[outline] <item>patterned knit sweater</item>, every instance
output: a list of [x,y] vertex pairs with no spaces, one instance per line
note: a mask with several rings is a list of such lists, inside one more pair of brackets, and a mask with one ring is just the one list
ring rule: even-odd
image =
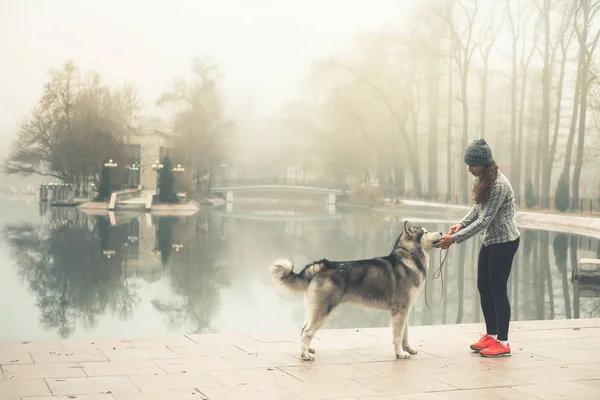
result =
[[515,202],[514,193],[511,185],[507,178],[499,171],[496,181],[491,187],[487,202],[483,204],[475,204],[469,212],[460,222],[464,226],[460,231],[452,235],[455,242],[460,243],[465,241],[480,232],[485,246],[493,244],[510,242],[516,240],[520,235],[515,219]]

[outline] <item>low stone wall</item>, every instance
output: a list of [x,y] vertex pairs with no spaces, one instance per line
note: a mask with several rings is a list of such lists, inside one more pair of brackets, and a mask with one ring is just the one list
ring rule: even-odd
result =
[[103,209],[114,210],[117,202],[125,200],[136,197],[142,192],[138,189],[128,189],[130,190],[121,191],[112,193],[110,201],[108,203],[99,201],[89,201],[82,204],[79,207],[83,209]]
[[114,192],[112,193],[110,201],[108,207],[109,210],[114,210],[116,206],[117,202],[125,200],[139,196],[141,192],[141,190],[137,189],[129,189],[131,190],[127,190],[118,192]]

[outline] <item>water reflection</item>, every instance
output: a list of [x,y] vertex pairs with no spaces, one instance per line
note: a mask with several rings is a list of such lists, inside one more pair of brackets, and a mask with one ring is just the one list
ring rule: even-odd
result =
[[110,228],[107,218],[90,219],[79,213],[70,213],[61,210],[53,214],[48,224],[41,226],[31,224],[9,225],[4,228],[5,239],[9,243],[18,268],[18,272],[34,295],[40,312],[40,323],[47,329],[56,330],[61,337],[69,337],[78,321],[88,329],[93,329],[99,316],[108,312],[124,320],[130,317],[137,303],[136,287],[130,284],[124,275],[126,251],[123,247],[114,244],[125,242],[131,225],[126,225]]
[[[78,332],[87,336],[121,336],[126,322],[135,321],[135,327],[127,326],[129,334],[145,335],[168,332],[239,332],[297,330],[304,318],[302,298],[278,293],[271,283],[267,268],[272,259],[289,256],[299,266],[324,257],[333,260],[368,258],[388,253],[405,219],[413,219],[430,230],[446,230],[449,224],[418,220],[418,216],[389,217],[360,211],[340,212],[334,216],[317,212],[286,213],[274,215],[246,212],[233,215],[216,211],[205,211],[193,217],[153,217],[137,214],[118,214],[114,227],[106,216],[85,215],[73,209],[40,207],[40,223],[7,224],[3,235],[21,280],[9,281],[8,285],[25,285],[40,315],[21,315],[23,319],[39,319],[38,325],[44,337],[69,337]],[[509,285],[514,320],[597,317],[600,313],[600,289],[571,283],[571,277],[581,257],[600,257],[600,240],[561,233],[522,229],[522,246],[516,256]],[[411,318],[412,325],[482,322],[476,285],[476,264],[479,242],[473,240],[451,249],[445,270],[444,302],[435,311],[428,310],[421,295]],[[335,312],[325,327],[338,328],[389,326],[389,314],[345,304]],[[436,300],[441,292],[440,281],[430,281],[428,296]],[[437,252],[432,255],[432,267],[436,267],[439,260]],[[102,319],[109,320],[101,331],[98,323]]]
[[177,330],[190,323],[192,327],[191,331],[198,333],[208,331],[213,317],[219,307],[221,287],[228,285],[227,274],[227,267],[222,261],[226,243],[222,238],[212,235],[214,220],[208,217],[208,213],[195,218],[160,217],[156,219],[155,224],[157,231],[157,246],[160,252],[162,264],[167,266],[170,280],[170,288],[177,298],[166,301],[153,298],[152,305],[163,315],[170,329]]

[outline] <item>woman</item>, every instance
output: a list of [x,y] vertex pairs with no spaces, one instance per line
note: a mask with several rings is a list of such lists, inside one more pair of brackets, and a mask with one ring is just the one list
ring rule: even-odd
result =
[[461,243],[481,232],[483,244],[479,252],[477,285],[480,295],[481,308],[484,316],[487,332],[479,341],[471,345],[471,349],[479,352],[483,357],[498,357],[511,355],[508,335],[511,310],[507,290],[507,283],[511,270],[513,258],[519,246],[520,235],[514,218],[515,212],[514,192],[509,181],[498,169],[492,155],[491,149],[482,138],[470,143],[464,152],[464,159],[470,173],[476,177],[472,192],[474,205],[467,215],[457,224],[452,226],[449,231],[436,246],[445,249],[456,243]]

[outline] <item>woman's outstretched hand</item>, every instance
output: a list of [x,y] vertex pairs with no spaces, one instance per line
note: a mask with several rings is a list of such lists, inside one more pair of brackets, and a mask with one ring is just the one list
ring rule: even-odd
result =
[[452,236],[451,235],[447,235],[443,237],[442,237],[440,241],[435,244],[435,246],[436,248],[447,249],[455,242]]
[[458,232],[459,231],[463,228],[463,225],[459,223],[460,224],[456,224],[452,226],[451,226],[448,232],[448,235],[451,235]]

